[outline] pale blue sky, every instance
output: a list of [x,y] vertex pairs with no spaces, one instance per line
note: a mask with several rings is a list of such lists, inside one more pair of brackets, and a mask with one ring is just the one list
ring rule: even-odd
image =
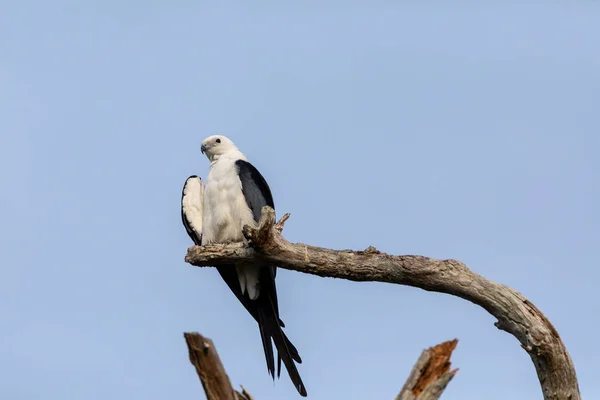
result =
[[[279,214],[292,212],[285,233],[288,239],[327,247],[362,249],[371,244],[385,252],[460,259],[479,274],[511,286],[529,297],[553,321],[574,359],[584,399],[600,398],[597,370],[600,303],[597,296],[600,186],[600,4],[591,1],[483,2],[289,2],[115,1],[5,1],[0,14],[0,261],[0,398],[10,400],[199,399],[205,395],[187,358],[182,332],[196,330],[214,339],[232,381],[248,388],[257,400],[299,399],[286,374],[274,386],[267,374],[257,326],[212,269],[197,269],[182,261],[190,243],[179,217],[180,188],[188,174],[206,175],[208,163],[198,149],[203,138],[216,132],[230,136],[269,180]],[[300,370],[311,399],[393,399],[422,349],[454,337],[461,339],[452,361],[460,370],[443,399],[540,399],[541,393],[532,362],[513,337],[495,328],[491,315],[462,299],[400,286],[325,279],[282,270],[278,275],[281,311],[289,335],[304,359]]]

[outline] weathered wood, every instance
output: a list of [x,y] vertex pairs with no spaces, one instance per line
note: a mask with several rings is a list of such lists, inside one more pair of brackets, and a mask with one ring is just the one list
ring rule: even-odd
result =
[[186,262],[197,266],[211,266],[252,261],[257,261],[279,266],[283,268],[325,277],[340,278],[355,281],[378,281],[418,287],[425,290],[449,294],[460,297],[480,306],[497,318],[496,326],[516,337],[530,356],[536,369],[545,400],[581,400],[580,392],[573,363],[558,333],[543,313],[521,294],[506,286],[488,280],[468,269],[462,262],[454,260],[441,260],[415,255],[394,256],[380,252],[371,246],[364,251],[334,250],[302,244],[293,244],[284,239],[279,230],[274,228],[275,218],[274,210],[264,206],[258,228],[244,227],[244,233],[251,246],[227,245],[193,246],[187,250]]
[[186,332],[184,335],[188,348],[190,361],[195,368],[203,387],[208,400],[253,400],[252,396],[242,386],[242,393],[235,391],[232,387],[231,383],[221,362],[215,347],[211,339],[203,337],[201,334],[194,332]]
[[241,393],[236,391],[236,393],[235,391],[238,400],[254,400],[253,396],[242,386],[241,385],[242,391]]
[[425,350],[421,354],[414,366],[405,384],[395,400],[438,400],[449,382],[454,376],[458,370],[449,371],[451,366],[450,357],[457,343],[457,339],[445,342]]

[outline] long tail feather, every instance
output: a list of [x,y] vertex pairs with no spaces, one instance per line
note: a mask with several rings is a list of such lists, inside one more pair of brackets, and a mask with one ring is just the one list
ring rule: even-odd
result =
[[275,374],[274,355],[272,346],[271,335],[268,329],[264,329],[268,326],[268,318],[265,314],[262,309],[259,309],[258,314],[258,323],[260,331],[261,338],[266,360],[268,372],[274,380]]
[[263,267],[261,270],[260,283],[261,281],[261,292],[257,301],[260,303],[259,308],[259,313],[265,316],[265,324],[260,328],[267,331],[272,337],[276,348],[278,352],[278,377],[280,376],[281,368],[281,362],[283,362],[294,385],[301,396],[306,397],[307,393],[295,363],[292,353],[293,348],[297,354],[296,349],[287,339],[279,323],[279,319],[276,294],[274,275],[274,269],[269,267]]
[[303,383],[286,342],[281,328],[277,322],[277,317],[274,315],[275,311],[271,299],[267,298],[265,305],[269,306],[271,313],[269,322],[267,325],[267,329],[269,329],[278,352],[278,377],[280,374],[280,363],[283,362],[294,385],[301,396],[306,397],[307,395],[306,389]]

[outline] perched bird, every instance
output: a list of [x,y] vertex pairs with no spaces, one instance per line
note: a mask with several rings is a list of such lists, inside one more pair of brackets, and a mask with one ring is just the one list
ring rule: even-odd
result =
[[[275,207],[269,186],[264,178],[230,139],[221,135],[213,135],[202,141],[201,150],[210,161],[210,169],[205,186],[199,177],[192,175],[186,180],[182,194],[182,220],[187,232],[196,245],[220,243],[241,242],[245,240],[242,231],[244,225],[257,226],[263,206]],[[274,343],[278,354],[277,376],[280,376],[282,360],[292,381],[301,396],[307,397],[307,393],[296,366],[295,362],[302,362],[297,350],[281,329],[285,326],[279,317],[279,313],[275,281],[276,267],[252,263],[217,266],[218,272],[231,290],[246,309],[258,323],[268,370],[274,380],[275,374],[274,354],[271,339]]]

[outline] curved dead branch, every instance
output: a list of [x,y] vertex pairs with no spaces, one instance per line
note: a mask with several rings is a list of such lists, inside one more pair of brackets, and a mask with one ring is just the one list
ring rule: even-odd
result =
[[536,369],[545,400],[581,400],[573,363],[558,333],[541,311],[521,294],[506,286],[490,281],[468,269],[462,262],[454,260],[441,260],[415,255],[394,256],[380,252],[371,246],[364,251],[334,250],[302,244],[293,244],[284,239],[281,233],[287,215],[275,225],[275,211],[265,206],[257,228],[246,226],[243,230],[250,246],[237,243],[226,245],[194,246],[189,249],[185,261],[196,266],[212,266],[257,260],[287,269],[325,277],[339,278],[355,281],[374,281],[401,284],[460,297],[480,306],[497,318],[496,327],[515,336],[530,356]]

